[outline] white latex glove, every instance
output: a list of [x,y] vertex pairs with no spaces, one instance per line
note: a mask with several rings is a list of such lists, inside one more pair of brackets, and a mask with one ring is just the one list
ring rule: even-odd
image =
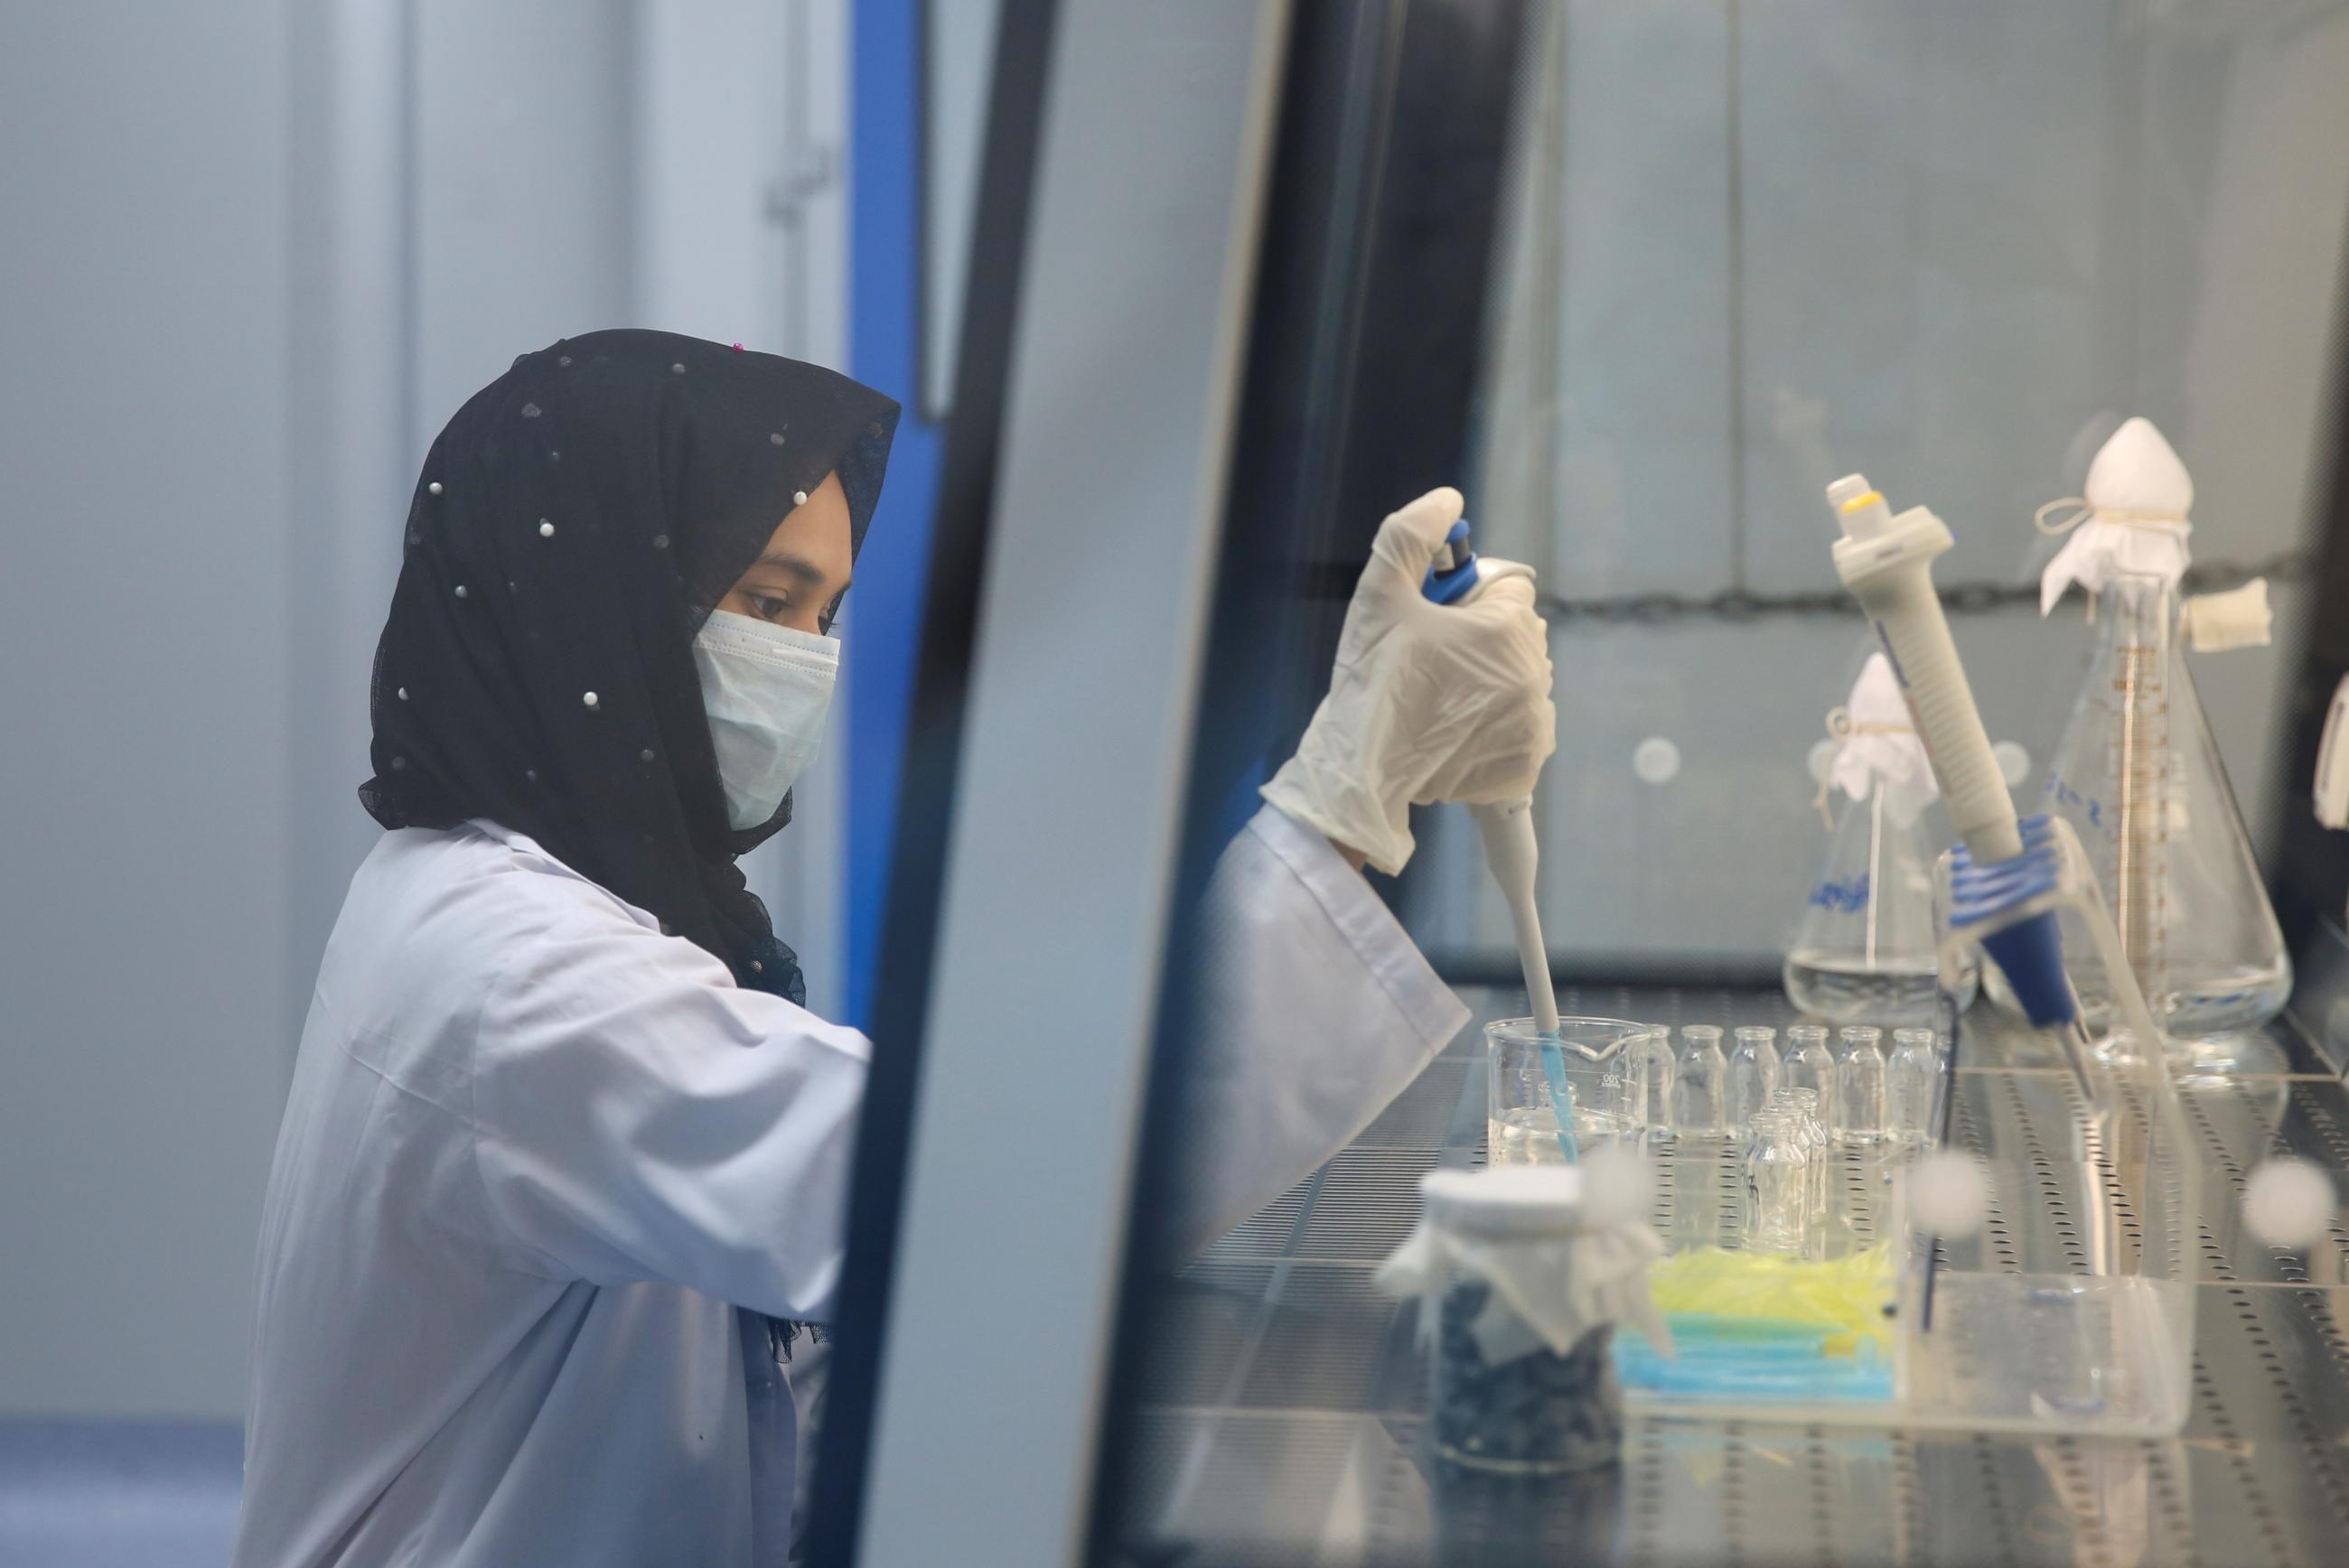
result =
[[1296,753],[1260,791],[1266,800],[1392,875],[1413,852],[1407,807],[1438,801],[1480,804],[1527,796],[1556,741],[1547,631],[1536,612],[1532,569],[1480,556],[1485,580],[1471,602],[1445,606],[1423,596],[1423,576],[1464,504],[1459,492],[1448,487],[1431,491],[1384,520],[1347,613],[1332,682]]

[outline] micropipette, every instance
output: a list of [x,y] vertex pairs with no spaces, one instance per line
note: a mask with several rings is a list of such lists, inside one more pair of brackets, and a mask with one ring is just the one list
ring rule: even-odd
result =
[[[1470,807],[1480,832],[1487,861],[1507,903],[1536,1031],[1548,1040],[1557,1038],[1560,1023],[1536,897],[1538,848],[1533,822],[1531,796]],[[1470,542],[1470,528],[1464,518],[1453,526],[1427,573],[1423,593],[1435,603],[1450,605],[1473,600],[1485,580]],[[1562,1046],[1545,1044],[1541,1051],[1563,1150],[1568,1163],[1578,1160]]]
[[[1860,603],[1883,643],[1954,824],[1975,864],[1984,867],[2016,861],[2026,850],[2018,818],[1980,717],[1930,576],[1930,562],[1955,542],[1948,527],[1923,505],[1892,515],[1885,500],[1862,475],[1853,473],[1826,487],[1826,498],[1843,531],[1832,549],[1837,574]],[[2064,970],[2055,916],[2051,910],[1997,930],[1983,939],[2033,1026],[2054,1032],[2088,1105],[2097,1105],[2076,998]]]

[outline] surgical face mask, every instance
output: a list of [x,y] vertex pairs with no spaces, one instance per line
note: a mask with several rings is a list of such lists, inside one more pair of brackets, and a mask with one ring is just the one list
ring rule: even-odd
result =
[[720,610],[713,611],[695,640],[694,652],[730,824],[737,830],[759,827],[771,819],[793,784],[818,752],[838,668],[838,641]]

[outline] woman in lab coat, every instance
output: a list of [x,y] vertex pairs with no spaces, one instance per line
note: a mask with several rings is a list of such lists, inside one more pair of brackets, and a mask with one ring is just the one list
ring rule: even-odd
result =
[[[464,406],[433,446],[409,510],[402,569],[376,661],[369,812],[388,830],[356,876],[320,969],[272,1169],[261,1243],[238,1565],[754,1564],[786,1560],[811,1400],[843,1254],[843,1212],[868,1042],[803,1010],[800,972],[734,862],[790,819],[790,787],[821,735],[840,645],[827,635],[878,492],[898,411],[891,400],[823,369],[666,334],[615,330],[530,353]],[[1524,788],[1551,745],[1547,657],[1523,583],[1456,612],[1426,604],[1416,584],[1459,500],[1440,490],[1389,520],[1350,616],[1339,677],[1305,744],[1218,866],[1211,898],[1201,1158],[1211,1162],[1177,1229],[1198,1239],[1278,1193],[1365,1124],[1465,1019],[1354,867],[1409,854],[1408,802]]]

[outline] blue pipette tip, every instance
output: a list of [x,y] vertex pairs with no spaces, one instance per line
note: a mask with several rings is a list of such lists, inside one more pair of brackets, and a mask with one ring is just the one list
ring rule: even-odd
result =
[[2070,1023],[2075,1015],[2073,994],[2065,977],[2056,916],[2051,909],[1984,936],[1982,946],[1994,958],[2033,1026],[2044,1028]]
[[[1952,851],[1951,923],[1957,928],[1982,924],[2029,901],[2055,892],[2060,879],[2052,827],[2044,814],[2023,820],[2018,826],[2025,847],[2022,855],[1995,864],[1979,864],[1962,844]],[[2005,975],[2016,997],[2035,1027],[2049,1028],[2074,1021],[2077,1006],[2064,968],[2057,918],[2051,908],[1981,935],[1980,941]]]
[[1558,1123],[1560,1146],[1566,1163],[1578,1164],[1578,1146],[1573,1129],[1573,1099],[1566,1073],[1562,1043],[1544,1043],[1540,1049],[1548,1083],[1553,1110]]

